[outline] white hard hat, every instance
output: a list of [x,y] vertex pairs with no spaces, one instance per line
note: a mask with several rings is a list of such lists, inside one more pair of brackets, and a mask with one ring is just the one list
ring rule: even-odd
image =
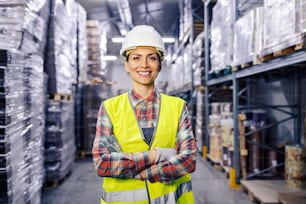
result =
[[125,55],[127,50],[135,49],[138,46],[148,46],[156,48],[159,51],[161,55],[161,60],[163,60],[167,54],[165,48],[164,44],[160,35],[152,26],[144,25],[138,25],[133,28],[133,29],[129,31],[125,37],[120,50],[120,55],[122,59],[122,60],[126,61],[126,55]]

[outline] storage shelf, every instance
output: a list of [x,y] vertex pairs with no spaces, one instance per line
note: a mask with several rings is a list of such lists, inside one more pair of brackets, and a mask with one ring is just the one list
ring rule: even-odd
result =
[[271,60],[258,65],[255,65],[251,67],[243,69],[237,72],[236,77],[237,78],[241,78],[251,76],[265,72],[272,71],[281,68],[286,68],[288,71],[293,66],[300,63],[306,62],[306,50],[302,50],[289,55],[274,59]]
[[208,86],[210,86],[228,82],[235,78],[240,79],[238,78],[243,78],[251,76],[255,76],[255,75],[272,71],[282,68],[286,68],[286,70],[290,71],[290,67],[292,67],[295,65],[302,63],[306,63],[306,50],[302,50],[292,54],[281,57],[256,65],[240,70],[229,75],[224,76],[214,79],[209,80],[207,83]]
[[209,86],[215,85],[231,81],[233,78],[233,74],[229,74],[231,75],[225,75],[227,76],[220,77],[213,79],[212,79],[206,82],[208,83],[205,83]]

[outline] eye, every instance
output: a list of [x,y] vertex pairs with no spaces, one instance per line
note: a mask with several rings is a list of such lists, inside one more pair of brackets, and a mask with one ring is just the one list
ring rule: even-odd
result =
[[132,59],[133,61],[137,61],[141,58],[137,56],[133,56]]
[[158,60],[157,59],[157,57],[155,56],[151,56],[150,55],[149,60],[154,61]]

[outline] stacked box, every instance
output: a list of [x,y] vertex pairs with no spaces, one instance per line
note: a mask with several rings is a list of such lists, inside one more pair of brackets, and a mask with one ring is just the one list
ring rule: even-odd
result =
[[0,203],[40,203],[40,195],[44,175],[43,166],[43,150],[44,122],[45,118],[44,113],[44,105],[45,89],[43,67],[43,59],[46,40],[46,36],[49,14],[49,1],[45,0],[41,1],[29,0],[0,1],[0,27],[1,31],[0,38],[0,47],[5,50],[0,50],[1,80],[1,120],[0,124],[1,134],[0,138],[1,148],[1,160],[4,159],[1,168],[1,185],[6,188],[1,188],[0,199]]
[[100,78],[101,76],[101,72],[102,68],[101,59],[102,54],[101,51],[101,27],[99,21],[95,20],[87,20],[87,38],[88,46],[87,44],[88,50],[88,61],[87,76],[89,80],[90,80],[96,77]]
[[209,155],[211,159],[217,162],[220,162],[222,158],[221,155],[221,116],[219,111],[218,108],[216,109],[215,107],[219,107],[218,103],[212,103],[211,106],[211,113],[209,116],[209,147],[210,145],[209,151]]
[[232,24],[233,18],[232,5],[232,1],[228,0],[219,0],[213,8],[213,13],[211,25],[211,46],[210,48],[211,68],[213,71],[218,72],[230,66],[232,62],[233,48],[233,33]]
[[184,75],[182,74],[182,70],[184,70],[183,59],[183,58],[181,55],[176,58],[175,63],[171,64],[168,71],[168,84],[167,91],[169,92],[179,90],[184,86]]
[[262,7],[264,2],[262,1],[264,0],[239,0],[238,3],[238,11],[241,16],[243,16],[251,10],[258,7]]
[[251,63],[255,62],[256,58],[260,52],[262,48],[263,44],[263,7],[258,7],[249,11],[243,16],[235,22],[234,27],[234,34],[233,61],[232,66],[240,65],[246,63]]
[[91,152],[94,138],[95,137],[96,125],[99,109],[102,102],[104,100],[110,97],[110,85],[104,84],[106,83],[103,83],[99,84],[87,84],[82,87],[83,95],[83,113],[84,117],[83,122],[83,132],[82,145],[81,150],[86,153]]
[[[262,56],[278,51],[291,46],[294,46],[300,43],[304,43],[305,39],[304,34],[306,30],[306,0],[264,0],[264,45],[263,49],[260,54]],[[282,22],[281,24],[278,22]]]
[[48,76],[48,93],[51,94],[57,93],[64,94],[72,94],[73,90],[72,86],[76,79],[76,68],[71,65],[76,63],[71,61],[72,58],[75,59],[75,56],[71,57],[69,56],[74,55],[71,51],[72,44],[70,42],[75,40],[76,36],[70,37],[71,33],[76,32],[72,24],[68,14],[68,11],[62,0],[51,0],[50,18],[48,34],[46,55],[45,64],[45,71]]
[[1,99],[1,112],[0,127],[1,131],[0,142],[1,149],[0,156],[2,163],[0,168],[1,182],[1,186],[6,186],[6,189],[1,189],[0,196],[1,203],[28,203],[26,202],[36,203],[40,203],[40,194],[44,175],[42,162],[43,164],[42,146],[44,127],[44,108],[43,69],[43,59],[37,55],[25,55],[19,52],[0,50],[1,77],[0,81],[1,91],[0,95]]
[[193,85],[196,86],[200,86],[205,84],[205,50],[204,43],[205,33],[203,32],[201,32],[196,38],[193,44],[193,54],[194,58],[192,59],[195,59],[192,68],[193,66]]
[[306,147],[299,145],[294,145],[296,146],[291,145],[287,145],[285,148],[285,154],[286,152],[285,159],[285,180],[287,185],[292,188],[305,189],[306,187],[306,171],[305,173],[306,165]]
[[191,7],[190,0],[184,0],[182,4],[181,5],[182,7],[180,9],[180,15],[179,22],[180,20],[179,27],[179,41],[183,41],[187,33],[190,32],[190,26],[192,22],[192,18]]
[[[24,55],[20,53],[14,53],[3,50],[1,50],[1,87],[1,118],[0,122],[1,128],[1,137],[0,139],[2,148],[1,149],[1,164],[0,168],[1,174],[1,186],[5,186],[5,188],[1,188],[0,197],[1,203],[13,203],[17,201],[21,202],[28,201],[29,192],[27,190],[27,185],[29,178],[28,172],[29,168],[26,162],[26,137],[30,129],[26,129],[26,123],[27,119],[25,113],[25,100],[23,78],[23,69],[22,65],[24,62]],[[24,198],[24,193],[27,197]],[[13,89],[13,83],[15,84]],[[21,135],[23,136],[20,140]]]
[[0,27],[1,31],[0,36],[0,48],[8,50],[19,50],[26,54],[37,53],[42,57],[43,57],[46,40],[46,36],[45,34],[47,29],[49,9],[49,1],[43,0],[38,2],[34,0],[24,1],[26,0],[16,0],[12,1],[0,2]]
[[206,125],[205,114],[205,91],[203,90],[199,90],[198,92],[197,90],[196,103],[196,116],[195,133],[197,141],[197,148],[199,152],[202,152],[202,147],[203,149],[206,133],[205,131],[206,129],[205,123]]
[[210,156],[215,160],[223,164],[228,164],[229,152],[228,150],[233,147],[233,122],[232,107],[232,103],[228,102],[214,102],[210,104],[210,107],[209,125],[210,147]]
[[45,127],[45,103],[46,89],[43,68],[43,60],[40,56],[36,55],[30,55],[25,58],[24,76],[26,103],[26,112],[28,120],[28,125],[31,126],[29,137],[27,140],[27,157],[29,165],[30,170],[29,175],[30,179],[29,184],[30,187],[29,192],[29,198],[32,203],[40,203],[40,197],[41,189],[43,185],[44,175],[43,163],[44,159],[43,154],[43,146]]
[[79,82],[86,82],[87,78],[88,55],[87,34],[86,26],[87,14],[85,9],[79,4],[77,4],[77,15],[78,13],[77,20],[77,52],[78,50],[77,57],[77,71],[78,75],[77,80]]
[[74,104],[73,100],[58,100],[60,101],[52,100],[48,100],[46,124],[45,149],[45,158],[44,162],[45,170],[45,182],[56,182],[60,181],[66,177],[68,173],[72,170],[72,165],[74,161],[75,151],[76,151],[74,129]]
[[78,5],[80,5],[74,1],[76,0],[65,0],[65,5],[67,12],[67,17],[70,25],[69,34],[68,33],[69,39],[68,43],[69,55],[69,59],[70,65],[72,72],[71,71],[72,79],[72,83],[75,84],[77,83],[77,57],[78,53],[77,46],[78,35],[77,37],[78,29]]

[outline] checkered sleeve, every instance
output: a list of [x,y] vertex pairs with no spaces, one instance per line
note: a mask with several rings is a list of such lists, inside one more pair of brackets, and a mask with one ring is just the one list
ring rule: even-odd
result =
[[120,147],[113,133],[113,126],[105,110],[103,103],[102,103],[99,110],[96,126],[96,132],[94,140],[92,149],[93,163],[94,167],[100,177],[132,178],[140,172],[150,166],[148,156],[148,152],[130,153],[126,153],[122,152]]
[[177,134],[177,143],[176,147],[178,154],[177,156],[165,161],[156,164],[145,170],[145,177],[140,179],[147,179],[151,182],[156,182],[158,181],[164,183],[170,183],[176,179],[186,174],[191,173],[195,170],[196,154],[196,142],[192,130],[191,123],[187,106],[185,106],[180,119]]

